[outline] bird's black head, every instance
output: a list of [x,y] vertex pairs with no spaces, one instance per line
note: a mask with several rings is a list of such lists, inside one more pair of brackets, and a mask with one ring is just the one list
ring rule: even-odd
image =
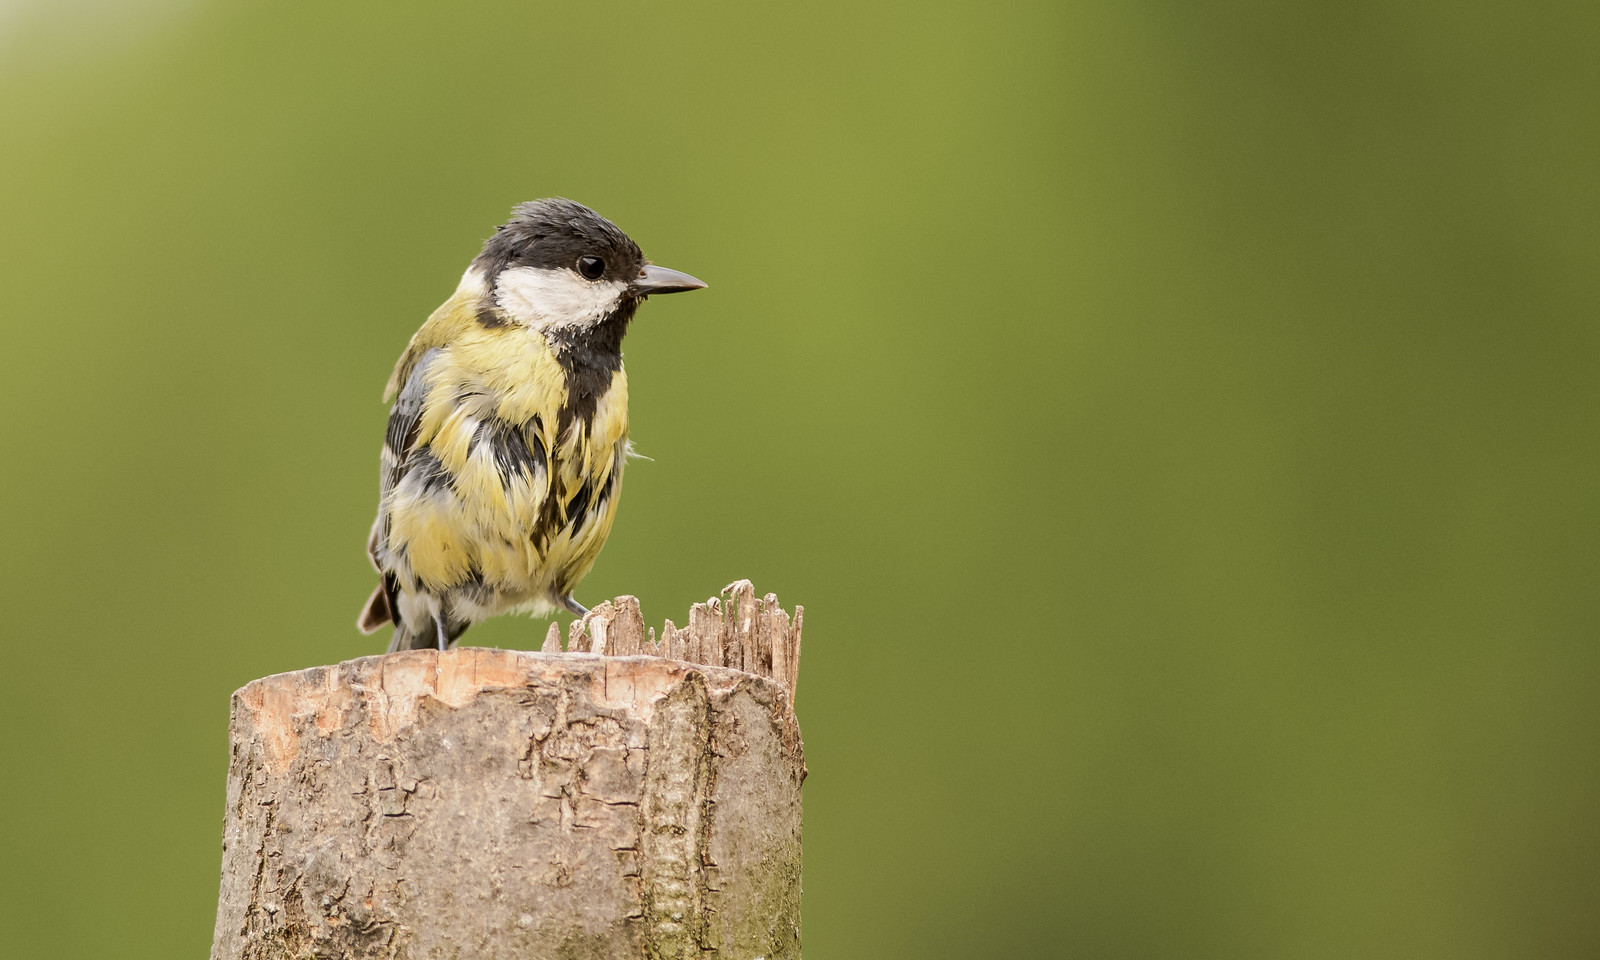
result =
[[589,208],[570,200],[555,198],[519,204],[510,220],[497,229],[473,263],[472,272],[479,275],[486,287],[485,310],[479,316],[486,323],[512,321],[548,332],[565,331],[569,334],[602,325],[615,329],[617,339],[640,301],[652,293],[669,293],[703,288],[705,284],[689,275],[650,264],[637,246],[621,229]]
[[591,209],[568,199],[553,198],[517,204],[510,220],[497,228],[473,263],[490,281],[512,266],[548,270],[568,269],[590,282],[613,281],[628,282],[637,276],[646,263],[638,246],[620,228]]

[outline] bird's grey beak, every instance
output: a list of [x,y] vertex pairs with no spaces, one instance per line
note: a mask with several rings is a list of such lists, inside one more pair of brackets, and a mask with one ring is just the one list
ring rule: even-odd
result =
[[634,296],[680,292],[705,288],[707,284],[688,274],[656,265],[651,264],[645,266],[638,277],[629,287],[628,292]]

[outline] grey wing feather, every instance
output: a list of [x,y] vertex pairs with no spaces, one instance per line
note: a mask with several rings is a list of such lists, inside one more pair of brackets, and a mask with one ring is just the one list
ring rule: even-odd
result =
[[390,493],[401,478],[405,462],[415,442],[427,389],[425,373],[442,348],[432,348],[426,352],[414,366],[409,377],[397,396],[390,413],[381,460],[380,497],[378,512],[369,538],[368,553],[375,567],[380,569],[378,551],[388,535],[389,522],[388,503]]

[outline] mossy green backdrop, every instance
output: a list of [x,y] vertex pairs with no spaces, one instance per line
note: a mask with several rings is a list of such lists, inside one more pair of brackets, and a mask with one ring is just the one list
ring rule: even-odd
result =
[[[636,593],[654,623],[742,576],[808,610],[799,709],[807,744],[805,946],[812,958],[1512,958],[1600,956],[1600,451],[1598,6],[1575,3],[1282,4],[1235,2],[543,4],[14,0],[0,8],[0,772],[0,953],[7,957],[168,958],[205,955],[217,893],[229,692],[254,677],[381,651],[351,625],[374,580],[364,555],[385,413],[378,394],[397,354],[514,201],[565,194],[614,217],[657,261],[704,277],[709,291],[650,302],[626,342],[638,449],[614,535],[580,597]],[[507,618],[471,631],[477,645],[536,646],[545,624]]]

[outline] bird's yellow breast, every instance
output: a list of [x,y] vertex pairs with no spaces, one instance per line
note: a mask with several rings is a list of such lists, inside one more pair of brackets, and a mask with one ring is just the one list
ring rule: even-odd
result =
[[[433,484],[408,476],[395,486],[387,506],[390,519],[388,554],[402,558],[419,585],[436,592],[479,578],[502,600],[496,606],[543,608],[548,597],[568,591],[592,565],[609,532],[617,504],[628,434],[626,372],[617,368],[588,418],[571,415],[570,377],[543,334],[516,324],[486,327],[472,318],[468,304],[446,304],[429,322],[448,329],[419,331],[411,350],[438,348],[423,371],[425,393],[413,449],[435,457],[443,477]],[[507,468],[507,450],[524,443],[525,460]],[[396,379],[408,375],[405,359]]]

